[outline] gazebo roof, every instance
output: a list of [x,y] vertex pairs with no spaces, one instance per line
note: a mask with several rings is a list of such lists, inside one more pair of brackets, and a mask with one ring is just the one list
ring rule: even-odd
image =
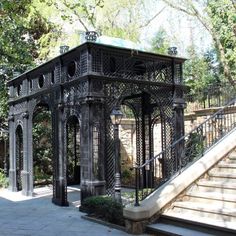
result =
[[18,82],[22,80],[24,78],[33,74],[38,73],[43,69],[41,68],[47,68],[52,66],[59,62],[64,62],[62,61],[67,60],[68,56],[74,54],[78,51],[80,51],[84,49],[95,48],[99,50],[104,50],[108,51],[117,55],[119,54],[122,55],[120,56],[129,54],[132,57],[142,58],[143,59],[160,60],[164,62],[168,62],[173,61],[176,63],[182,63],[187,59],[180,57],[161,54],[158,54],[151,52],[124,47],[116,46],[112,45],[108,45],[100,43],[92,42],[86,42],[60,55],[36,67],[25,72],[9,81],[8,82],[8,86]]

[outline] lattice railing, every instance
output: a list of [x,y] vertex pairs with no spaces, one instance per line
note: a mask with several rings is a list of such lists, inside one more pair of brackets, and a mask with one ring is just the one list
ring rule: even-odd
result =
[[187,104],[187,109],[186,107],[185,113],[189,113],[197,110],[215,107],[220,107],[224,106],[233,99],[236,95],[236,91],[235,86],[232,86],[232,84],[226,83],[219,83],[221,84],[216,84],[210,85],[205,89],[200,91],[190,92],[185,95],[185,100]]
[[[135,205],[139,206],[139,201],[144,199],[163,184],[180,174],[187,167],[203,156],[205,152],[224,136],[236,127],[236,98],[219,110],[186,135],[182,137],[166,148],[161,152],[141,165],[137,165],[135,168],[136,172],[136,184]],[[142,177],[147,176],[146,172],[151,172],[152,178],[147,179]]]

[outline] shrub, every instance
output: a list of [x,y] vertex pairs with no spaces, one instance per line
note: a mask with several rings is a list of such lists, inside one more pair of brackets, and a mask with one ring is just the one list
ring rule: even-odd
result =
[[93,215],[94,216],[102,219],[111,223],[114,223],[120,225],[124,225],[123,212],[123,208],[122,204],[117,202],[113,199],[111,197],[99,196],[94,196],[84,199],[80,208],[80,211],[85,212],[89,215]]
[[0,169],[0,188],[4,188],[8,187],[8,180],[4,172],[4,170]]
[[189,139],[186,143],[186,147],[185,156],[189,159],[187,160],[192,161],[197,158],[201,156],[202,156],[204,149],[204,139],[202,134],[198,133],[192,133],[189,135]]

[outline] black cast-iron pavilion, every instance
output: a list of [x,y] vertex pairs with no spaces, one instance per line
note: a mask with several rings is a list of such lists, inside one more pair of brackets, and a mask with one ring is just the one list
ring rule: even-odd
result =
[[[8,82],[9,92],[9,116],[10,154],[9,187],[11,191],[18,191],[22,190],[22,194],[29,196],[33,195],[34,187],[32,131],[32,122],[35,110],[38,105],[46,105],[51,112],[52,127],[53,161],[53,202],[58,205],[64,206],[68,205],[67,196],[67,155],[68,123],[74,121],[75,139],[79,139],[75,144],[75,153],[79,159],[80,170],[78,178],[81,186],[81,199],[93,195],[112,194],[114,190],[115,155],[114,142],[114,133],[110,117],[112,110],[121,105],[127,105],[134,113],[136,125],[136,164],[141,164],[152,157],[154,153],[153,127],[158,122],[162,123],[160,135],[163,149],[184,134],[184,124],[183,115],[184,105],[183,94],[184,90],[182,74],[182,66],[184,59],[176,57],[160,55],[146,52],[87,42],[51,60],[46,63],[15,78]],[[179,162],[171,152],[160,159],[162,168],[160,179],[172,174],[173,167]],[[157,177],[152,165],[142,171],[141,178],[150,180],[150,188],[153,179]]]

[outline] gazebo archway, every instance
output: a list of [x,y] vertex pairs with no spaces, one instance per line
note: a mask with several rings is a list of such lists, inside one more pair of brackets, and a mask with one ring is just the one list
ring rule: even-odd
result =
[[66,160],[67,166],[66,172],[67,180],[67,185],[71,185],[80,184],[81,179],[80,174],[80,127],[78,118],[74,115],[68,118],[66,125],[66,129],[67,137],[66,135],[67,143],[66,148],[67,158],[67,162]]
[[15,133],[16,137],[16,185],[17,191],[21,191],[22,189],[22,180],[21,173],[23,170],[24,165],[23,154],[23,133],[22,126],[19,124],[16,129]]
[[43,186],[47,185],[52,184],[53,176],[53,162],[52,139],[52,125],[51,112],[48,104],[44,102],[39,102],[35,107],[33,112],[32,125],[33,151],[32,149],[33,155],[33,166],[34,186]]
[[[8,82],[10,96],[9,101],[10,166],[9,177],[11,191],[17,191],[16,177],[18,173],[15,164],[17,148],[15,134],[17,124],[21,123],[23,134],[23,170],[21,170],[22,184],[22,194],[27,195],[33,195],[33,161],[32,138],[33,112],[38,101],[46,101],[50,108],[52,125],[53,183],[53,196],[52,201],[56,204],[63,206],[68,205],[67,196],[67,188],[68,180],[79,181],[81,188],[81,199],[93,195],[112,194],[114,190],[114,157],[115,153],[114,146],[114,132],[110,117],[111,112],[115,106],[125,104],[131,106],[135,115],[137,137],[136,142],[137,164],[142,164],[153,156],[153,139],[152,130],[154,118],[159,115],[161,123],[162,147],[169,145],[184,131],[183,118],[184,101],[183,96],[184,87],[182,81],[182,65],[184,59],[170,56],[166,56],[120,48],[93,43],[84,43],[76,48],[38,67],[19,76]],[[163,159],[163,178],[169,175],[176,161],[170,152]],[[153,170],[151,166],[144,170],[142,177],[150,180],[147,187],[152,186],[153,178]],[[68,160],[71,160],[72,165],[67,165]],[[70,155],[70,146],[74,148]],[[72,174],[72,178],[68,175]]]

